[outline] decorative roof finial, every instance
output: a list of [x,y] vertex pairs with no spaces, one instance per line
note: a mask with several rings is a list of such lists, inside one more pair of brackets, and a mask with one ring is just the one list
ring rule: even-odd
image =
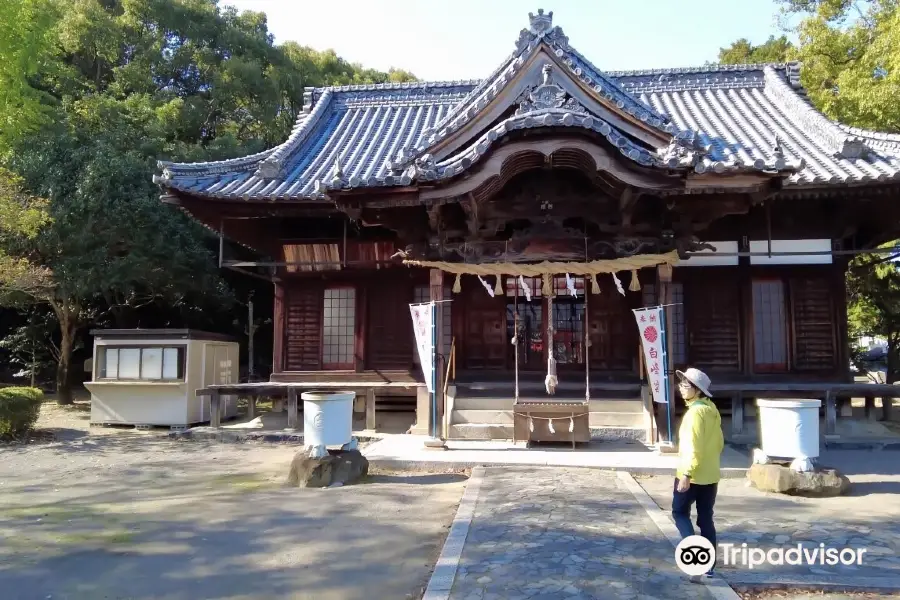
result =
[[551,80],[552,64],[548,63],[542,66],[542,85],[546,86],[551,84]]
[[529,12],[530,30],[532,34],[540,36],[550,31],[552,27],[552,22],[553,12],[551,11],[545,15],[543,9],[538,9],[537,16]]

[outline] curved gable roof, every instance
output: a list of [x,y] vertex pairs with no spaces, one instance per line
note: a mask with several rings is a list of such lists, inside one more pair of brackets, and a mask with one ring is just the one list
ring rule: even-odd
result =
[[[153,178],[161,186],[200,196],[233,199],[325,199],[329,190],[410,184],[455,177],[480,160],[495,141],[515,129],[551,126],[585,128],[606,137],[625,157],[645,167],[719,173],[753,170],[786,176],[785,187],[813,187],[838,184],[856,185],[900,179],[900,136],[855,129],[831,121],[811,106],[799,84],[796,64],[740,65],[603,73],[569,45],[561,29],[552,25],[552,14],[538,13],[521,33],[512,55],[485,80],[367,85],[308,90],[308,101],[288,140],[276,147],[254,155],[224,161],[186,164],[159,162],[162,175]],[[501,95],[526,68],[534,78],[543,70],[545,78],[505,101],[520,104],[515,114],[499,119],[487,119],[492,99]],[[568,93],[562,106],[526,103],[541,83]],[[546,66],[534,62],[538,53],[552,52],[552,82],[546,78]],[[641,126],[649,137],[670,143],[649,150]],[[468,124],[471,130],[451,144],[447,141]],[[437,159],[429,152],[441,148]]]

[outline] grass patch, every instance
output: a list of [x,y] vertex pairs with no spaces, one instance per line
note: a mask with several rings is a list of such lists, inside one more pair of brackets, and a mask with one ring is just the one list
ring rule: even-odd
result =
[[277,487],[277,483],[263,474],[246,473],[244,474],[229,474],[217,476],[213,481],[214,483],[232,488],[233,490],[241,492],[250,492]]
[[66,533],[55,536],[56,543],[64,545],[99,545],[104,546],[111,545],[128,544],[134,541],[137,532],[123,530],[115,530],[111,531],[90,531],[84,532]]

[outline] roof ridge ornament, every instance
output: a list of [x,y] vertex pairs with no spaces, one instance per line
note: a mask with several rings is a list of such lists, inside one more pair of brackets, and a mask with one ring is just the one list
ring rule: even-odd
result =
[[549,62],[542,66],[542,81],[540,85],[527,88],[520,97],[519,104],[515,114],[519,116],[532,112],[551,109],[561,109],[576,113],[586,114],[587,110],[578,102],[569,96],[565,89],[553,81],[552,73],[553,67]]
[[529,13],[529,27],[520,31],[519,37],[515,44],[516,52],[520,53],[524,50],[534,41],[546,38],[557,43],[561,47],[565,50],[569,49],[568,42],[568,38],[559,26],[553,26],[552,20],[553,12],[544,13],[544,9],[538,9],[537,14]]
[[529,13],[529,27],[531,33],[539,37],[549,32],[552,28],[552,22],[553,12],[551,11],[544,15],[544,9],[539,8],[536,15]]
[[256,170],[255,175],[263,179],[271,181],[276,179],[280,176],[283,164],[281,160],[273,156],[272,155],[259,163],[258,169]]

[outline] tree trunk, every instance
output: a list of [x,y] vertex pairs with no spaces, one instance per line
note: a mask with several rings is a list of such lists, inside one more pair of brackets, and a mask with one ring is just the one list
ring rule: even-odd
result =
[[74,343],[74,331],[70,324],[65,324],[61,323],[61,332],[60,355],[58,364],[56,381],[57,385],[57,403],[60,405],[68,405],[73,404],[74,400],[73,392],[70,377],[70,370],[71,360]]
[[77,329],[79,310],[64,301],[60,303],[52,303],[53,307],[58,319],[61,333],[61,339],[59,349],[59,358],[57,366],[56,382],[57,390],[57,402],[60,406],[73,404],[74,398],[71,381],[70,372],[71,362]]

